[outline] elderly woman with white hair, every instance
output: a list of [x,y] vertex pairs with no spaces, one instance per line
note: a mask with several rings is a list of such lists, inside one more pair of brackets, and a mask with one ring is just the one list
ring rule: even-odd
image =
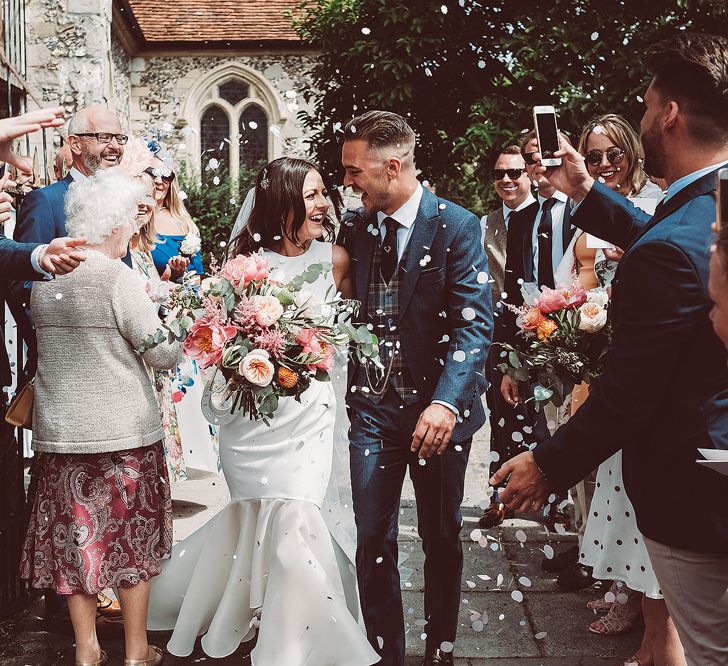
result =
[[156,306],[152,303],[138,274],[121,262],[136,229],[137,204],[146,194],[142,185],[114,167],[71,185],[66,198],[67,227],[70,234],[88,238],[86,261],[75,272],[32,287],[31,304],[39,342],[33,417],[33,447],[38,457],[37,485],[20,570],[35,588],[51,588],[67,598],[76,641],[75,666],[101,666],[107,660],[95,633],[96,595],[107,588],[117,588],[124,620],[126,656],[125,666],[155,666],[162,662],[162,650],[147,643],[146,626],[150,579],[160,573],[162,559],[169,556],[172,543],[171,495],[161,441],[164,435],[156,398],[144,364],[161,369],[175,367],[179,357],[178,343],[163,344],[141,354],[135,350],[160,326]]

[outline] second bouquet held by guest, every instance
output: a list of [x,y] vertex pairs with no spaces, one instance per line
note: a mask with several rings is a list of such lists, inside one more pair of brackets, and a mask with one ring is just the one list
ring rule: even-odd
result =
[[167,341],[139,356],[134,351],[159,324],[157,312],[138,276],[120,261],[136,228],[134,216],[138,201],[144,196],[143,187],[114,167],[71,185],[65,201],[68,232],[88,237],[87,260],[71,274],[33,286],[31,301],[38,337],[38,359],[33,416],[33,447],[38,456],[33,505],[22,556],[21,573],[35,587],[52,589],[66,596],[75,634],[76,663],[100,666],[107,661],[94,632],[98,593],[107,588],[117,588],[123,611],[127,663],[161,664],[162,651],[148,645],[145,626],[150,579],[160,573],[162,559],[169,556],[172,544],[171,498],[162,445],[163,431],[156,400],[145,366],[169,369],[177,364],[179,344]]
[[543,287],[539,290],[531,282],[522,286],[524,305],[516,310],[517,322],[523,342],[515,345],[505,344],[500,345],[508,352],[507,363],[500,364],[499,369],[517,381],[538,380],[534,390],[534,399],[538,405],[549,402],[560,407],[576,385],[582,382],[589,384],[602,373],[610,342],[611,330],[608,319],[608,293],[600,288],[586,291],[575,278],[571,285],[559,285],[554,289]]

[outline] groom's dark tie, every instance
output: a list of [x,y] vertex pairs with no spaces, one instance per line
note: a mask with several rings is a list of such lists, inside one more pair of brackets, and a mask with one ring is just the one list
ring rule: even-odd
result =
[[539,286],[545,285],[552,288],[554,287],[554,281],[552,251],[553,236],[552,232],[553,222],[551,210],[556,201],[553,197],[545,200],[542,206],[539,224],[537,230],[538,252],[538,270],[537,281]]
[[384,219],[384,225],[386,229],[386,234],[382,243],[381,266],[381,274],[386,284],[389,284],[396,269],[398,262],[397,231],[400,224],[394,218],[388,217]]

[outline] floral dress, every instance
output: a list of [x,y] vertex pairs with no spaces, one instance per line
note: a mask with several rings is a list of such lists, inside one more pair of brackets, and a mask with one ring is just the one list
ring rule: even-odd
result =
[[[156,393],[165,435],[163,442],[163,446],[170,479],[173,483],[187,479],[186,466],[175,401],[175,381],[177,374],[176,370],[150,370],[150,377]],[[136,250],[130,250],[133,266],[154,289],[160,281],[158,274],[150,254]]]

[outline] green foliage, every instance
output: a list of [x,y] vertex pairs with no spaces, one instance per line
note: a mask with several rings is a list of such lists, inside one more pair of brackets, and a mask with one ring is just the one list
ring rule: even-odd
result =
[[222,164],[217,170],[204,171],[201,176],[193,171],[187,164],[183,164],[179,175],[180,187],[187,195],[185,205],[192,218],[199,228],[202,242],[203,264],[207,268],[212,257],[221,258],[227,246],[220,245],[227,242],[238,212],[249,189],[254,186],[257,174],[262,165],[253,168],[241,169],[238,181],[234,182]]
[[642,94],[647,82],[642,57],[649,45],[684,28],[728,35],[728,3],[696,0],[657,0],[647,3],[624,0],[563,0],[557,3],[462,0],[307,0],[302,4],[295,25],[303,39],[322,51],[313,69],[313,83],[304,94],[314,104],[314,112],[299,114],[309,131],[311,147],[318,160],[332,175],[340,177],[340,144],[343,126],[350,117],[374,107],[394,111],[407,117],[418,135],[417,164],[424,177],[436,185],[438,193],[481,213],[488,209],[487,199],[493,196],[490,172],[498,150],[532,127],[532,106],[552,103],[558,110],[562,128],[573,135],[594,115],[610,112],[624,114],[636,127],[642,114]]

